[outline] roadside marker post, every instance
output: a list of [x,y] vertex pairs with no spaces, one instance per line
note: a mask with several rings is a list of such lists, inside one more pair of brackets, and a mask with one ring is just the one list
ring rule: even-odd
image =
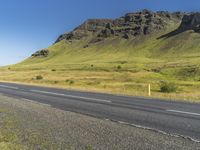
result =
[[148,96],[151,96],[151,85],[149,83],[148,88]]

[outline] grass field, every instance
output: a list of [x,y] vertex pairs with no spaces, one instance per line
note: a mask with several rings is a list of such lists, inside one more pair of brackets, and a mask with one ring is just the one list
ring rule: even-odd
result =
[[[84,47],[90,39],[90,37],[79,41],[68,42],[64,40],[49,47],[50,55],[44,58],[30,58],[18,64],[0,68],[0,80],[3,81],[19,82],[31,84],[35,84],[58,87],[94,91],[140,96],[148,96],[148,84],[151,84],[152,90],[152,97],[155,97],[169,99],[179,99],[189,101],[200,102],[200,34],[191,31],[187,31],[171,37],[158,39],[162,35],[171,31],[177,28],[178,24],[170,26],[164,33],[155,33],[155,35],[146,36],[142,36],[138,38],[126,40],[119,38],[109,38],[85,48]],[[160,85],[161,81],[172,82],[178,86],[178,90],[173,93],[164,93],[160,92]],[[37,76],[42,76],[42,79],[37,79]]]

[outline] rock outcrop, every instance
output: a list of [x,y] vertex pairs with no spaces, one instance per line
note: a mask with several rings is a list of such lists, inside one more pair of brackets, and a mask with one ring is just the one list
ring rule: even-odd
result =
[[200,13],[189,13],[191,14],[184,15],[184,18],[183,16],[182,22],[178,30],[184,31],[189,30],[194,30],[196,32],[200,32]]
[[49,50],[45,49],[41,50],[40,50],[36,52],[33,54],[32,53],[32,57],[47,57],[49,54]]
[[86,21],[81,25],[73,30],[72,32],[66,33],[60,36],[59,37],[56,41],[56,43],[60,41],[65,39],[68,40],[79,40],[89,35],[90,31],[91,33],[95,33],[99,32],[105,28],[105,27],[108,23],[112,23],[112,20],[110,19],[90,19]]
[[168,38],[176,35],[189,30],[192,30],[197,33],[200,33],[200,13],[198,12],[196,13],[185,13],[182,18],[181,24],[180,25],[177,29],[160,37],[158,38]]
[[82,39],[92,34],[94,36],[93,37],[89,43],[95,43],[100,41],[106,38],[115,36],[119,36],[125,39],[142,35],[146,35],[165,29],[165,28],[169,21],[181,21],[182,17],[183,17],[184,13],[179,12],[171,13],[165,11],[153,12],[146,9],[141,11],[133,13],[129,13],[122,17],[118,18],[114,20],[110,19],[90,19],[85,22],[81,25],[73,30],[72,32],[66,33],[60,36],[56,41],[56,43],[64,39],[69,41],[78,40]]

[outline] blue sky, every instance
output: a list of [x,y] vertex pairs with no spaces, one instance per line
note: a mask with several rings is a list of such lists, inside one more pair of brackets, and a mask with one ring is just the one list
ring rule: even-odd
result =
[[11,64],[18,62],[26,58],[31,55],[35,51],[47,47],[53,43],[59,35],[63,33],[71,30],[80,24],[84,21],[89,18],[116,18],[125,14],[125,13],[132,12],[146,8],[155,11],[159,10],[178,11],[200,11],[200,0],[0,0],[0,65],[4,65]]

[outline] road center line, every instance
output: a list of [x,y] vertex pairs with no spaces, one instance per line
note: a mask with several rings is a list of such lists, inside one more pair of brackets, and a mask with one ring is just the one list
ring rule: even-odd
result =
[[4,85],[0,85],[0,87],[12,89],[20,89],[18,87],[8,86]]
[[64,94],[51,92],[46,91],[34,90],[29,90],[32,92],[41,93],[45,94],[49,94],[54,95],[67,97],[72,98],[77,98],[85,100],[97,101],[101,102],[112,103],[112,101],[100,99],[92,98],[77,96]]
[[35,90],[31,90],[29,91],[39,93],[48,94],[60,96],[65,96],[65,94],[57,93],[45,91]]
[[184,114],[188,114],[191,115],[200,116],[200,114],[198,113],[189,112],[176,110],[169,110],[171,109],[165,111],[178,113]]

